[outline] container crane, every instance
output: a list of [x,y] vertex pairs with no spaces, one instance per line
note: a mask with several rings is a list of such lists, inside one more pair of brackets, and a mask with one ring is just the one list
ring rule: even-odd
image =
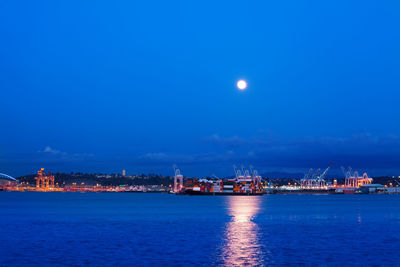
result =
[[325,180],[327,173],[333,164],[332,162],[324,171],[319,177],[318,179],[319,181],[319,186],[321,187],[326,186],[326,182]]
[[303,179],[301,179],[300,183],[302,188],[304,188],[309,187],[309,183],[311,174],[312,174],[313,170],[311,167],[308,172],[309,173],[306,173]]
[[181,175],[180,171],[175,164],[173,166],[175,175],[174,178],[174,193],[179,193],[183,190],[184,186],[183,179],[183,175]]
[[242,176],[241,171],[236,168],[236,165],[233,165],[234,172],[236,177],[236,179],[241,176]]
[[47,190],[52,190],[55,188],[54,183],[55,179],[53,175],[52,175],[50,171],[48,174],[45,173],[44,168],[41,168],[38,172],[37,177],[35,177],[36,183],[36,189],[39,190],[39,189],[49,191]]

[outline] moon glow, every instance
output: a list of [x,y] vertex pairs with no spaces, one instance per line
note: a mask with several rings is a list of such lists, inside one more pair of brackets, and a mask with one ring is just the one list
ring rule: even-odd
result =
[[243,80],[239,80],[237,83],[237,86],[239,90],[245,90],[247,87],[247,82]]

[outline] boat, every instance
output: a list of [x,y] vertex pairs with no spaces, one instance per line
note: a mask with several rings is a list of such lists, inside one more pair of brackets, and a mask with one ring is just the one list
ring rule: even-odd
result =
[[197,195],[263,195],[265,192],[261,180],[261,176],[259,176],[257,172],[250,167],[251,173],[247,170],[242,169],[242,171],[238,170],[234,165],[235,177],[226,179],[214,178],[188,179],[184,179],[179,170],[174,166],[175,170],[174,185],[174,190],[172,191],[174,194]]

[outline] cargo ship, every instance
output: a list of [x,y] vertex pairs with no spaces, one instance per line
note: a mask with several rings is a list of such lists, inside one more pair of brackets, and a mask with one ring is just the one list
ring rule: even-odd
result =
[[174,166],[175,171],[174,182],[174,189],[170,192],[175,194],[196,195],[262,195],[265,193],[261,177],[257,172],[250,167],[250,171],[243,168],[239,171],[234,165],[235,176],[232,178],[224,179],[214,178],[192,179],[184,178],[179,169]]

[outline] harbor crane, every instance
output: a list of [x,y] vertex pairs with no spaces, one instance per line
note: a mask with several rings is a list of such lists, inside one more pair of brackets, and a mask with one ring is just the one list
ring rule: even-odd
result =
[[304,177],[301,181],[300,183],[302,188],[311,189],[316,189],[324,187],[328,186],[327,185],[327,183],[325,179],[327,173],[333,164],[332,162],[323,172],[320,176],[321,168],[317,169],[313,174],[313,170],[311,167],[308,172],[309,173],[306,173]]
[[236,168],[236,165],[233,165],[234,172],[236,177],[237,178],[241,176],[242,176],[241,171]]
[[257,170],[253,169],[253,167],[254,166],[250,165],[250,168],[252,179],[256,188],[261,186],[262,180],[261,176],[259,175]]
[[319,176],[321,170],[319,167],[314,173],[312,176],[311,180],[316,180]]
[[36,189],[39,190],[45,190],[45,191],[54,189],[55,188],[55,184],[54,186],[55,179],[51,172],[48,172],[48,174],[45,173],[44,168],[41,168],[38,172],[38,174],[36,178],[35,176],[36,184]]
[[214,174],[212,174],[211,177],[217,179],[221,179],[219,177]]
[[244,165],[241,165],[242,172],[244,177],[250,177],[250,175],[249,171],[244,168]]
[[306,173],[303,179],[305,180],[309,180],[309,179],[311,175],[313,170],[314,169],[310,168],[308,173]]
[[342,165],[341,168],[341,169],[345,177],[346,178],[347,178],[351,177],[352,173],[352,168],[353,167],[349,166],[347,171]]
[[300,184],[302,188],[305,188],[310,186],[309,184],[311,175],[313,171],[313,170],[311,167],[308,172],[305,175],[303,179],[301,179]]
[[183,189],[184,187],[183,176],[180,172],[180,168],[179,170],[175,164],[173,166],[175,175],[174,178],[174,188],[173,192],[176,193],[180,193]]
[[320,180],[318,180],[321,169],[319,167],[314,173],[312,176],[311,181],[311,187],[314,187],[318,185],[318,181]]
[[368,177],[367,173],[365,173],[361,176],[360,177],[358,171],[353,171],[351,167],[348,167],[348,168],[347,172],[346,169],[342,166],[341,168],[343,173],[345,177],[345,187],[356,188],[366,184],[371,184],[373,179]]
[[319,182],[319,186],[322,187],[322,186],[326,186],[326,184],[327,184],[325,179],[327,174],[327,173],[333,164],[334,163],[331,163],[318,178]]

